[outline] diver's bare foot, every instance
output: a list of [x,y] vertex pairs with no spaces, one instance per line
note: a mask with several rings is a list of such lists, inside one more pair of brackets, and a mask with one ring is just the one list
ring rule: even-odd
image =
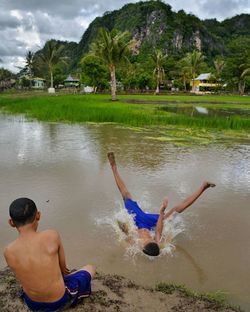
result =
[[211,182],[205,181],[203,184],[204,189],[211,188],[209,187],[214,187],[217,185]]
[[112,166],[116,165],[115,158],[115,156],[113,152],[109,152],[107,155],[111,166]]

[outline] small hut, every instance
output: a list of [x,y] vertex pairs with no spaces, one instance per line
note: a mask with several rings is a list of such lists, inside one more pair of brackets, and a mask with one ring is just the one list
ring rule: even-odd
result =
[[45,88],[45,84],[46,80],[42,78],[38,77],[33,78],[31,79],[32,83],[32,88],[35,89],[43,89]]
[[80,86],[80,80],[76,78],[73,78],[70,74],[64,81],[64,86],[67,88],[72,88],[70,87],[76,88]]
[[206,91],[210,91],[215,89],[218,88],[219,84],[220,83],[216,82],[211,73],[203,73],[196,77],[196,78],[191,80],[190,85],[193,89],[192,92]]

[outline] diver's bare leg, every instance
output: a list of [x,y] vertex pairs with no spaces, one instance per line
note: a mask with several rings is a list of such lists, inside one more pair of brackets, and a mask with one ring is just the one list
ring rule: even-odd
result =
[[205,190],[211,187],[215,187],[215,184],[210,182],[205,181],[202,185],[198,190],[188,197],[185,200],[178,204],[173,208],[170,210],[174,209],[173,210],[179,213],[181,213],[196,201],[201,195]]
[[131,199],[132,197],[127,188],[118,171],[116,163],[114,154],[113,152],[109,152],[108,155],[107,154],[109,160],[114,177],[118,188],[124,200],[125,199]]
[[[215,184],[210,182],[204,182],[200,188],[198,190],[188,197],[183,201],[175,206],[164,214],[164,219],[166,219],[170,216],[175,212],[181,213],[196,201],[201,195],[205,190],[211,187],[215,187]],[[165,206],[163,201],[162,209],[165,210],[167,205],[166,204]]]

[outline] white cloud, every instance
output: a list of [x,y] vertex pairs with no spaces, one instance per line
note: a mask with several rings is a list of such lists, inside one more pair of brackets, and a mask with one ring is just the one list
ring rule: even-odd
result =
[[24,18],[23,17],[21,13],[17,10],[11,10],[10,13],[10,15],[16,18],[20,21]]
[[170,4],[175,11],[181,10],[182,9],[188,13],[192,13],[202,19],[215,18],[219,20],[223,20],[227,18],[231,17],[237,14],[246,13],[250,13],[250,0],[191,0],[187,1],[181,0],[168,0],[164,2],[166,2]]
[[25,58],[20,56],[6,56],[8,57],[3,57],[2,60],[5,68],[13,72],[17,72],[22,68],[25,66]]

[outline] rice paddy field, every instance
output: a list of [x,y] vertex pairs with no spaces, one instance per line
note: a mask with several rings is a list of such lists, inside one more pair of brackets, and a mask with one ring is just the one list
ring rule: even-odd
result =
[[97,123],[116,123],[128,126],[137,127],[155,127],[159,130],[167,127],[171,133],[177,129],[179,134],[175,134],[175,136],[190,136],[197,137],[202,133],[202,137],[210,137],[212,132],[222,133],[230,137],[234,136],[239,137],[249,138],[250,122],[250,96],[221,96],[215,95],[195,96],[185,95],[187,96],[167,95],[158,96],[148,95],[122,95],[118,96],[118,101],[112,102],[109,95],[86,95],[82,94],[70,95],[57,95],[38,94],[30,92],[25,93],[9,94],[4,94],[0,95],[0,109],[2,113],[21,114],[30,119],[35,119],[41,121],[75,123],[84,123],[88,122]]

